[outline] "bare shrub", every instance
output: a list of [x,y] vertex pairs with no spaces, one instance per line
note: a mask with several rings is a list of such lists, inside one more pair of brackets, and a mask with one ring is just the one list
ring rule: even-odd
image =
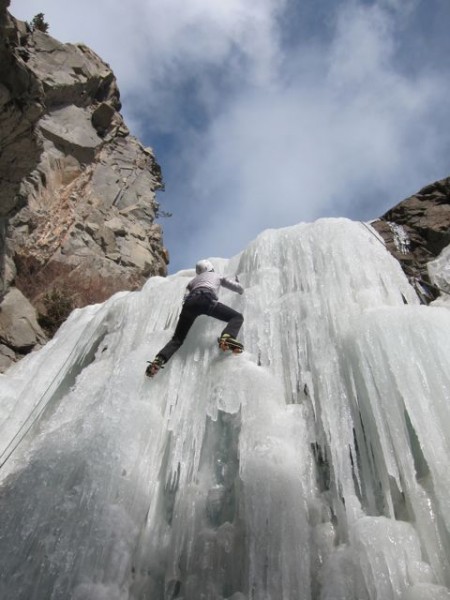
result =
[[72,272],[67,280],[68,287],[73,290],[73,294],[77,296],[77,307],[80,307],[105,301],[114,294],[120,291],[129,290],[135,290],[140,288],[144,280],[143,278],[137,275],[131,275],[120,277],[103,277],[91,275],[86,276],[77,269]]
[[38,298],[51,290],[53,283],[57,280],[65,280],[73,269],[71,266],[57,262],[43,263],[33,256],[26,254],[16,254],[14,257],[17,273],[15,279],[15,286],[33,303]]
[[67,318],[70,313],[74,308],[73,299],[64,288],[54,288],[45,294],[41,301],[45,308],[45,312],[38,314],[38,322],[47,335],[51,337],[55,334],[57,330]]
[[74,267],[60,262],[52,261],[46,264],[42,264],[34,257],[27,255],[16,255],[15,259],[17,270],[15,282],[16,287],[30,300],[37,310],[39,324],[51,338],[61,324],[66,320],[72,310],[76,308],[81,308],[87,305],[103,302],[119,291],[140,289],[145,279],[137,274],[133,274],[115,277],[111,276],[103,277],[87,270],[85,266]]

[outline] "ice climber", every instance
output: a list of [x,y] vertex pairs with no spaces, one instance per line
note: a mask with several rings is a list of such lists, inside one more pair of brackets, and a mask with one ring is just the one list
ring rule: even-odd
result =
[[212,263],[207,260],[201,260],[196,265],[196,276],[188,283],[180,316],[173,337],[146,368],[146,375],[150,377],[154,376],[180,347],[183,343],[192,325],[197,317],[201,315],[207,315],[228,323],[218,340],[219,346],[222,350],[231,350],[235,352],[242,352],[243,346],[236,338],[243,323],[243,315],[218,301],[218,293],[221,286],[225,287],[240,294],[244,291],[240,283],[221,276],[215,272]]

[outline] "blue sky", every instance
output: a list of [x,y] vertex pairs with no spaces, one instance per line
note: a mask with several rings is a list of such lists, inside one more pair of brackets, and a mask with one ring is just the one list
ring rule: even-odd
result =
[[44,12],[52,35],[61,41],[86,43],[111,65],[119,82],[125,120],[144,145],[152,146],[162,167],[167,190],[158,196],[162,210],[174,213],[170,219],[161,219],[165,243],[171,255],[170,272],[193,265],[200,257],[231,256],[243,249],[260,231],[331,215],[366,220],[372,219],[428,183],[450,175],[450,0],[96,0],[67,3],[55,0],[12,0],[10,10],[15,17],[28,20],[37,12]]

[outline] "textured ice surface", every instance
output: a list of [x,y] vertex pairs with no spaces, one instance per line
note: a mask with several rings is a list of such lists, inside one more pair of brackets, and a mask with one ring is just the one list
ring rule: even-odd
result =
[[204,316],[198,319],[181,349],[153,381],[144,377],[145,366],[173,333],[185,286],[194,273],[188,269],[166,279],[153,277],[140,292],[118,294],[105,303],[74,312],[52,341],[1,377],[0,590],[1,600],[251,600],[449,600],[450,468],[450,313],[446,308],[421,306],[398,264],[364,225],[337,218],[263,233],[240,255],[230,260],[211,259],[220,273],[238,275],[246,291],[242,297],[225,290],[221,299],[245,314],[242,338],[247,350],[240,356],[222,356],[215,343],[223,325]]
[[435,304],[444,305],[450,308],[450,245],[443,249],[439,256],[435,260],[428,262],[428,270],[430,277],[432,283],[439,287],[442,291],[441,295],[436,302]]
[[409,250],[410,242],[408,235],[403,226],[392,222],[388,222],[389,227],[393,234],[393,240],[397,250],[404,254],[407,254]]

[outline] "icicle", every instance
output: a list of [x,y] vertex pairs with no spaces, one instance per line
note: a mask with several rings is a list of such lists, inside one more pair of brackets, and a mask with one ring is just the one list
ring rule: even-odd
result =
[[53,341],[0,377],[2,445],[13,450],[0,471],[0,591],[1,598],[67,600],[200,600],[449,600],[449,535],[450,313],[445,308],[422,306],[398,264],[365,225],[342,219],[325,220],[262,233],[244,252],[230,260],[212,259],[217,271],[238,276],[246,291],[242,297],[225,290],[220,300],[245,313],[242,339],[247,350],[239,357],[220,354],[215,343],[222,324],[200,316],[181,349],[152,381],[144,376],[145,366],[172,335],[184,290],[194,271],[186,270],[165,279],[152,277],[141,291],[117,295],[104,304],[74,312]]

